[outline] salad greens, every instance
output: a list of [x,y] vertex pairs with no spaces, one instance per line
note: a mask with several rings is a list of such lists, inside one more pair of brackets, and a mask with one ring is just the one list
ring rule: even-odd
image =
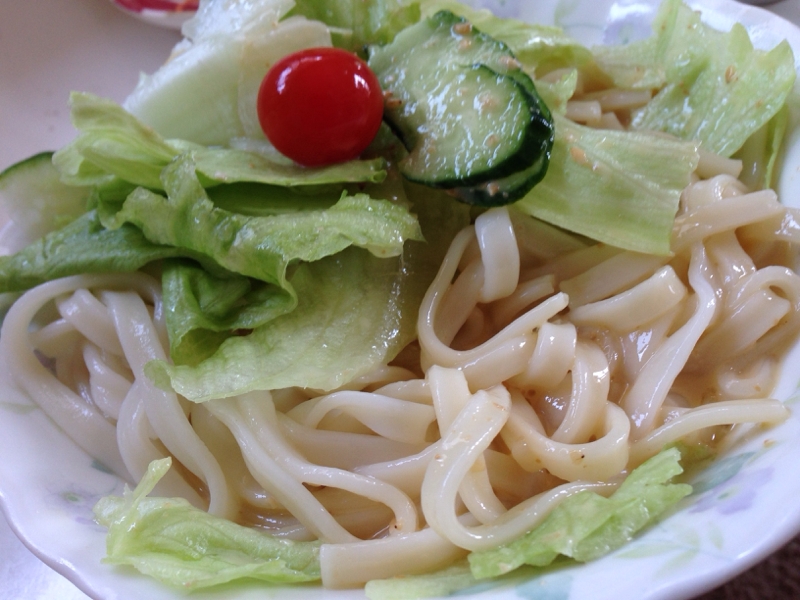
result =
[[699,140],[705,150],[727,157],[739,150],[748,138],[763,126],[785,105],[796,77],[793,54],[788,42],[784,41],[768,52],[755,50],[743,25],[735,24],[730,32],[722,33],[704,26],[698,13],[676,1],[664,2],[653,24],[654,36],[622,47],[612,46],[597,48],[595,53],[599,65],[622,88],[659,89],[653,100],[634,114],[632,124],[635,129],[663,131],[684,139]]
[[381,182],[386,176],[385,161],[380,158],[347,162],[309,170],[275,154],[266,156],[250,151],[224,147],[209,147],[184,140],[167,140],[151,126],[145,124],[114,102],[89,94],[76,92],[71,95],[69,102],[72,121],[78,132],[76,139],[55,153],[53,160],[62,175],[62,181],[74,185],[97,185],[104,192],[114,184],[128,183],[128,192],[138,186],[158,190],[165,190],[161,174],[170,162],[188,152],[192,153],[198,178],[208,187],[239,182],[251,182],[292,188],[301,187],[312,193],[315,186],[359,182]]
[[[445,244],[454,230],[431,223],[427,230],[416,223],[426,204],[448,200],[431,189],[420,202],[411,203],[404,186],[386,178],[386,161],[396,157],[376,146],[371,158],[315,169],[302,168],[279,156],[259,134],[244,139],[247,116],[240,108],[254,84],[237,80],[228,90],[218,68],[252,79],[249,61],[291,51],[299,41],[297,28],[352,28],[354,37],[380,43],[411,21],[445,8],[473,20],[482,30],[507,44],[550,104],[557,122],[551,168],[543,181],[515,205],[520,211],[607,244],[643,252],[668,254],[672,222],[681,192],[698,160],[697,142],[670,139],[644,132],[600,132],[564,120],[565,101],[581,77],[622,79],[629,70],[645,73],[641,79],[674,86],[673,62],[691,34],[700,40],[691,57],[697,84],[689,89],[693,123],[719,117],[736,121],[736,127],[715,127],[735,134],[743,154],[766,156],[772,165],[780,144],[781,107],[794,73],[790,52],[780,47],[768,53],[754,50],[738,30],[725,34],[708,31],[679,0],[666,0],[657,19],[657,36],[629,46],[589,51],[556,29],[497,17],[447,0],[352,2],[263,0],[204,2],[196,18],[186,24],[186,40],[162,69],[142,80],[125,104],[132,113],[110,101],[85,94],[73,94],[70,103],[78,137],[53,157],[63,183],[53,196],[64,194],[65,184],[90,189],[90,211],[66,228],[57,230],[15,255],[0,259],[0,291],[17,291],[48,279],[76,273],[133,270],[159,259],[180,258],[179,267],[164,269],[171,308],[168,325],[174,366],[152,367],[162,385],[178,385],[171,376],[182,371],[181,389],[197,400],[209,393],[227,395],[255,385],[257,365],[271,363],[266,348],[257,360],[243,331],[253,332],[298,308],[293,278],[297,265],[335,255],[351,244],[381,256],[398,256],[411,240],[426,239],[432,253],[421,262],[433,263],[432,240]],[[213,372],[215,353],[241,344],[251,358],[240,363],[239,388],[187,382],[188,370]],[[192,118],[170,119],[166,134],[159,120],[170,113],[161,105],[196,105],[198,80],[215,80],[215,102],[203,103],[203,111],[181,111]],[[755,85],[762,93],[746,120],[737,113],[716,114],[717,106],[739,106]],[[395,331],[391,327],[353,345],[387,346]],[[237,301],[218,305],[209,289],[235,287]],[[735,82],[710,89],[705,80],[719,82],[730,64],[735,64]],[[763,66],[774,67],[780,86],[761,85]],[[537,77],[555,68],[567,69],[561,80],[544,82]],[[177,271],[200,264],[206,275],[176,276]],[[413,319],[416,293],[409,294],[405,319]],[[218,131],[211,147],[194,133]],[[239,124],[220,133],[217,125],[232,119]],[[349,367],[322,378],[334,384]],[[263,36],[270,51],[250,48]],[[772,167],[752,178],[767,183]],[[680,22],[691,25],[689,33],[678,32]],[[353,40],[341,34],[336,43],[353,44]],[[343,268],[337,261],[327,261],[328,268]],[[695,130],[673,132],[691,137]],[[331,19],[327,26],[312,18]]]
[[632,471],[616,491],[608,499],[592,491],[585,491],[568,498],[556,507],[542,523],[517,540],[490,550],[470,553],[465,560],[440,571],[428,574],[367,582],[366,595],[372,600],[395,600],[444,596],[456,591],[480,585],[486,579],[504,576],[525,565],[539,568],[549,566],[561,556],[562,564],[594,560],[615,550],[631,540],[635,534],[653,523],[671,507],[692,492],[688,484],[672,482],[683,470],[680,464],[681,453],[675,448],[670,448],[653,457]]
[[[133,491],[126,489],[122,497],[108,496],[99,501],[94,510],[98,522],[109,529],[106,561],[115,564],[127,564],[165,583],[185,589],[195,589],[244,578],[254,578],[280,583],[311,581],[319,578],[318,542],[289,542],[208,514],[180,498],[147,497],[170,466],[171,458],[152,462],[147,473]],[[668,509],[692,491],[690,485],[670,482],[681,473],[680,453],[674,447],[657,455],[636,468],[609,498],[587,491],[571,496],[553,510],[543,522],[520,539],[492,550],[471,553],[466,560],[435,573],[369,582],[366,587],[367,596],[373,600],[434,597],[478,585],[483,579],[504,575],[524,565],[548,566],[560,555],[582,563],[603,556],[630,541],[636,533],[651,524]]]
[[[126,222],[135,225],[154,243],[178,247],[207,256],[230,271],[288,288],[286,270],[292,261],[300,260],[310,262],[335,254],[354,244],[378,256],[385,257],[401,255],[405,239],[422,239],[418,223],[404,207],[361,194],[349,196],[344,193],[339,201],[329,209],[261,217],[243,215],[218,208],[209,199],[195,174],[195,165],[191,155],[185,155],[166,166],[162,176],[167,193],[166,197],[141,187],[133,191],[116,214],[105,219],[103,224],[109,229],[116,229]],[[159,219],[152,219],[153,214],[159,215]]]
[[[703,149],[768,165],[750,176],[754,185],[769,185],[786,122],[786,102],[794,83],[794,61],[786,44],[767,52],[753,49],[742,27],[727,33],[712,32],[679,0],[664,0],[651,38],[622,47],[587,49],[554,28],[505,19],[447,0],[205,0],[169,61],[156,73],[145,76],[123,106],[88,94],[73,94],[70,108],[79,135],[28,181],[44,181],[54,204],[64,197],[87,199],[86,212],[43,236],[31,230],[28,247],[0,259],[0,292],[21,291],[47,280],[79,273],[133,271],[147,266],[162,278],[171,361],[149,363],[145,371],[155,382],[197,402],[261,388],[306,387],[331,390],[393,358],[414,336],[419,304],[453,237],[475,214],[442,192],[402,181],[392,167],[399,151],[386,130],[364,159],[312,170],[294,165],[272,150],[255,124],[255,95],[265,64],[302,46],[335,44],[354,49],[389,42],[400,30],[443,8],[470,19],[479,29],[508,45],[549,104],[557,123],[550,167],[542,182],[514,205],[515,218],[533,218],[607,244],[641,252],[667,254],[678,201]],[[109,527],[109,561],[128,564],[176,586],[201,587],[247,576],[283,582],[318,578],[317,544],[288,544],[206,515],[179,500],[146,498],[169,464],[156,462],[135,491],[102,500],[96,508],[98,521]],[[524,564],[545,565],[561,555],[587,561],[617,547],[687,494],[689,487],[668,483],[679,471],[677,451],[667,451],[639,467],[609,499],[586,493],[568,499],[538,528],[508,546],[470,556],[469,562],[430,576],[367,585],[373,598],[455,589]],[[634,132],[598,131],[566,121],[564,104],[579,83],[578,77],[661,91],[634,115]],[[5,185],[24,171],[13,168],[4,174]],[[541,80],[555,69],[565,69],[560,79]]]
[[500,576],[524,564],[535,566],[547,566],[559,555],[568,556],[580,562],[594,560],[621,546],[656,517],[691,492],[691,485],[669,482],[683,471],[679,463],[681,453],[673,447],[658,454],[630,473],[616,491],[608,499],[587,490],[569,498],[555,508],[541,525],[516,541],[494,549],[471,554],[469,558],[472,573],[477,578]]
[[203,588],[243,578],[257,579],[273,583],[294,583],[318,580],[320,576],[318,555],[320,543],[281,540],[212,515],[189,504],[184,498],[152,498],[147,496],[171,466],[171,458],[151,462],[147,472],[133,491],[126,489],[122,497],[108,496],[101,499],[93,509],[98,523],[108,528],[106,563],[131,566],[161,582],[188,590]]
[[[582,126],[556,115],[556,137],[551,159],[551,167],[543,180],[516,204],[517,208],[540,219],[611,244],[646,253],[667,255],[670,248],[670,237],[662,234],[671,230],[681,193],[688,183],[687,174],[695,170],[699,159],[697,143],[643,133],[602,130]],[[607,218],[611,213],[626,221],[625,228]]]

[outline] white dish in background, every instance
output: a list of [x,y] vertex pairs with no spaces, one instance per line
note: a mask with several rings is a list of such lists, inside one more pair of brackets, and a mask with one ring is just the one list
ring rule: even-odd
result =
[[[491,583],[462,596],[500,600],[519,598],[677,600],[694,596],[740,573],[800,532],[800,479],[796,475],[796,458],[800,453],[800,409],[787,422],[722,459],[696,479],[695,493],[682,503],[679,511],[612,555],[590,564],[552,570],[535,577],[496,587]],[[173,32],[148,27],[133,20],[118,19],[109,3],[98,0],[73,0],[68,3],[4,3],[0,8],[0,55],[15,58],[0,64],[0,169],[32,153],[58,147],[71,137],[66,104],[68,90],[76,88],[121,100],[135,83],[137,70],[151,71],[164,60],[176,38]],[[121,492],[121,483],[74,446],[30,400],[5,392],[0,399],[0,502],[9,522],[30,549],[93,598],[142,598],[166,600],[184,596],[132,571],[102,564],[105,531],[93,522],[91,508],[99,496]],[[647,35],[657,0],[496,0],[491,7],[499,14],[558,24],[589,45]],[[747,26],[757,46],[768,48],[786,37],[800,58],[800,29],[767,12],[727,0],[690,1],[711,25],[726,30],[736,20]],[[352,600],[364,597],[363,591],[328,591],[312,585],[289,589],[246,583],[191,594],[194,600],[293,598],[309,600]],[[786,199],[800,199],[800,132],[793,132],[778,192]],[[775,395],[797,408],[800,348],[793,349]]]

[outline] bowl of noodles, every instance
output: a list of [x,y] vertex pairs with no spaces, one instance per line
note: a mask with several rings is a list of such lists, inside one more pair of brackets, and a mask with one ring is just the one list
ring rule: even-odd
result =
[[[345,330],[370,333],[377,313],[366,294],[341,330],[327,320],[269,378],[260,373],[227,397],[213,397],[217,380],[193,379],[167,362],[160,270],[69,276],[34,287],[5,314],[0,347],[4,391],[0,407],[0,499],[11,526],[31,550],[93,598],[154,598],[202,598],[364,598],[465,596],[479,598],[691,598],[748,568],[800,532],[800,483],[793,474],[800,447],[800,417],[797,413],[800,315],[800,286],[796,262],[799,135],[792,103],[748,138],[751,155],[770,155],[768,170],[743,154],[693,149],[689,167],[674,158],[686,145],[666,136],[646,140],[656,163],[672,161],[692,174],[682,188],[668,253],[625,249],[565,231],[551,209],[493,208],[457,221],[417,302],[412,333],[387,363],[362,371],[345,360],[334,382],[309,376],[306,386],[287,385],[285,376],[311,352],[323,371],[325,356],[311,347],[339,344]],[[603,152],[628,143],[624,130],[654,94],[615,89],[588,74],[564,98],[562,129],[576,132],[564,159],[591,175],[615,165]],[[587,46],[637,43],[650,35],[659,1],[488,2],[493,14],[556,27]],[[689,1],[710,28],[727,32],[741,23],[757,49],[770,51],[784,41],[800,57],[800,29],[765,11],[724,0]],[[136,85],[125,38],[97,69],[98,79],[119,78],[112,95],[122,102]],[[348,250],[348,276],[317,274],[332,295],[344,285],[371,287],[354,276],[373,263]],[[282,543],[280,565],[260,554],[262,542],[243,529],[268,531]],[[571,74],[551,67],[540,76],[541,86],[562,94]],[[490,556],[497,546],[509,546],[529,531],[535,537],[519,555]],[[148,61],[178,40],[157,34]],[[66,143],[61,128],[35,150],[56,149]],[[604,132],[583,145],[574,142],[586,127]],[[727,86],[745,75],[732,66],[721,75]],[[87,8],[73,4],[67,17],[81,23]],[[233,353],[226,363],[231,374],[248,355]],[[582,532],[576,512],[601,522]],[[379,301],[401,311],[397,297],[376,295]],[[679,451],[685,471],[679,478],[672,460]],[[307,583],[309,556],[320,562]],[[300,291],[305,270],[291,272]],[[243,546],[259,559],[245,565]],[[205,520],[207,512],[236,526]],[[403,327],[388,319],[395,340]],[[609,54],[607,68],[625,63]],[[494,576],[476,576],[478,563]],[[255,335],[242,326],[233,337]]]

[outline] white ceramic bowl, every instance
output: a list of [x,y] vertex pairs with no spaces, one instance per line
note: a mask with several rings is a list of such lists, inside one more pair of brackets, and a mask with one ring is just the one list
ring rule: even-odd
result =
[[[680,510],[620,550],[594,563],[533,573],[500,585],[490,584],[465,592],[464,597],[504,600],[519,598],[678,600],[694,596],[738,574],[772,552],[800,531],[800,482],[795,464],[800,453],[800,413],[796,388],[800,377],[800,348],[793,349],[775,394],[795,409],[790,420],[733,452],[698,477],[694,494],[681,503]],[[89,0],[60,3],[58,11],[36,11],[37,27],[25,27],[38,3],[7,3],[0,7],[0,18],[12,36],[0,36],[0,56],[17,57],[0,65],[0,84],[13,79],[16,85],[0,100],[0,134],[4,142],[0,152],[0,169],[32,152],[59,147],[70,135],[66,107],[67,91],[73,87],[121,99],[133,87],[137,69],[152,71],[177,39],[170,33],[120,22]],[[184,596],[131,571],[104,565],[104,530],[93,522],[91,508],[99,496],[121,492],[121,482],[77,448],[29,399],[4,392],[0,401],[0,503],[12,527],[30,549],[93,598],[167,600]],[[497,0],[491,8],[500,14],[559,25],[589,45],[647,35],[657,0]],[[757,46],[768,48],[786,37],[800,57],[800,29],[764,11],[727,0],[691,0],[711,26],[725,29],[738,20],[748,28]],[[192,600],[291,598],[310,600],[353,600],[364,597],[363,591],[327,591],[315,586],[290,589],[243,584],[192,594]],[[785,200],[799,202],[800,138],[796,129],[791,135],[778,191]],[[67,49],[56,64],[38,59],[42,46]]]

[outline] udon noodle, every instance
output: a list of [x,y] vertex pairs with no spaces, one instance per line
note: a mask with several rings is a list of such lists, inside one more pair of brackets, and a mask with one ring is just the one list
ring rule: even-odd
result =
[[159,283],[146,273],[78,276],[46,283],[24,294],[9,311],[0,334],[0,352],[10,378],[82,447],[131,483],[140,480],[151,460],[171,455],[176,464],[156,491],[166,495],[181,495],[209,512],[295,540],[322,539],[321,563],[326,587],[358,586],[371,579],[431,570],[465,554],[512,540],[533,527],[562,499],[586,488],[609,495],[630,469],[674,442],[717,444],[732,430],[779,422],[788,414],[781,402],[768,399],[784,351],[800,326],[800,277],[791,270],[789,246],[798,240],[793,211],[779,204],[773,191],[748,192],[732,175],[724,173],[697,180],[684,190],[674,229],[673,256],[647,256],[588,242],[536,223],[508,208],[491,208],[456,236],[419,310],[418,337],[396,360],[330,394],[308,389],[267,390],[196,404],[154,386],[142,372],[147,361],[168,358]]

